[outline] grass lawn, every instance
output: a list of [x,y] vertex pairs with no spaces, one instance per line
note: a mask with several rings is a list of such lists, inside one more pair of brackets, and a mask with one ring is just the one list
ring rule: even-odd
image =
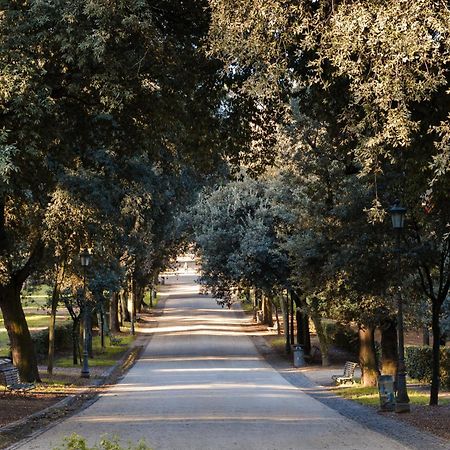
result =
[[[344,387],[332,390],[335,394],[368,406],[379,406],[379,398],[378,389],[375,387],[353,386],[349,387]],[[429,391],[418,391],[409,389],[408,394],[411,404],[420,405],[428,405],[429,401]],[[450,404],[450,398],[440,398],[440,405],[446,405]]]
[[[134,340],[136,336],[126,335],[120,335],[121,343],[117,345],[109,346],[109,339],[105,337],[106,348],[101,349],[99,336],[94,336],[93,341],[93,350],[94,358],[89,360],[89,365],[93,367],[101,367],[114,365],[120,358]],[[72,355],[70,354],[64,357],[56,358],[55,362],[55,366],[60,367],[73,367],[72,359]]]
[[[34,314],[26,316],[26,320],[29,328],[33,328],[48,327],[50,319],[50,316],[46,314]],[[56,316],[56,323],[63,323],[70,319],[65,316]],[[2,318],[0,318],[0,328],[4,328],[4,322]]]
[[0,330],[0,356],[8,356],[9,352],[9,339],[6,330]]
[[52,292],[52,287],[48,285],[43,284],[23,290],[21,295],[22,297],[22,302],[24,307],[31,306],[39,308],[47,306]]
[[241,304],[242,309],[247,313],[252,313],[253,311],[253,303],[251,302],[242,301]]

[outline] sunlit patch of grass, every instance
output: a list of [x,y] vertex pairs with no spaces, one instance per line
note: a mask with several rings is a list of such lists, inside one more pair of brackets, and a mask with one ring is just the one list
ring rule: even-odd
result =
[[[27,315],[26,318],[27,323],[30,328],[37,327],[48,327],[50,319],[50,316],[46,314],[36,314],[32,315]],[[56,316],[56,323],[62,323],[70,319],[66,316]],[[0,319],[0,327],[4,327],[4,323],[3,319]]]
[[0,356],[8,356],[9,352],[9,338],[7,333],[6,330],[1,330],[0,333]]
[[[93,353],[94,357],[89,360],[89,365],[93,367],[102,367],[114,365],[122,356],[134,340],[136,336],[126,335],[120,335],[121,343],[120,344],[111,346],[107,337],[105,337],[106,348],[102,349],[100,343],[100,336],[94,336],[93,341]],[[57,358],[55,362],[55,366],[62,367],[73,367],[72,355],[68,355],[64,357]]]
[[23,306],[44,307],[48,305],[51,295],[52,291],[52,287],[48,285],[42,284],[43,285],[34,286],[28,289],[24,289],[21,294]]
[[249,313],[253,313],[253,306],[252,302],[241,301],[241,307],[244,312]]
[[[379,406],[379,395],[377,387],[367,387],[359,385],[354,385],[350,387],[340,387],[335,389],[334,393],[347,399],[352,400],[367,406]],[[429,392],[425,391],[408,390],[408,395],[410,399],[410,403],[416,405],[428,405],[429,401]],[[440,398],[440,405],[446,405],[450,404],[450,398]]]

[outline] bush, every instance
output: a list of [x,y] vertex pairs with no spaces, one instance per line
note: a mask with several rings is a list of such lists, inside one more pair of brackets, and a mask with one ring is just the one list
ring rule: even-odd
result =
[[143,440],[140,441],[136,444],[128,443],[126,447],[122,446],[120,442],[118,437],[113,437],[111,440],[106,437],[101,438],[100,442],[92,447],[88,446],[85,438],[74,433],[70,436],[64,438],[64,443],[62,447],[57,447],[52,450],[151,450],[151,448],[147,446]]
[[[405,349],[405,362],[407,369],[407,373],[411,378],[430,383],[432,375],[432,348],[429,346],[407,346]],[[445,347],[441,347],[440,352],[440,378],[441,386],[450,390],[450,348]]]
[[353,330],[350,326],[346,326],[340,323],[332,321],[323,321],[323,327],[326,338],[329,344],[348,351],[353,353],[357,353],[359,344],[359,339],[357,331]]
[[[72,321],[62,324],[57,324],[55,328],[55,351],[64,351],[72,349]],[[42,330],[34,332],[33,331],[31,335],[38,358],[46,357],[48,353],[49,332],[47,328]]]

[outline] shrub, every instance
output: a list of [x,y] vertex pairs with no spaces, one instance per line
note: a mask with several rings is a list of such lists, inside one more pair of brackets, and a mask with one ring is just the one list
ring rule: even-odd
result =
[[349,326],[346,326],[340,323],[332,321],[323,321],[323,327],[326,338],[328,343],[337,347],[348,351],[354,353],[358,351],[359,341],[358,333]]
[[62,447],[57,447],[52,450],[151,450],[151,448],[146,445],[144,441],[140,441],[136,444],[128,443],[127,447],[123,447],[119,441],[119,437],[113,437],[111,440],[106,437],[101,438],[100,442],[92,447],[88,446],[86,442],[85,438],[74,433],[71,436],[64,438],[64,443]]
[[[405,349],[405,362],[407,369],[407,374],[412,378],[425,382],[431,382],[432,370],[432,348],[429,346],[407,346]],[[450,348],[445,347],[441,347],[440,352],[440,376],[441,386],[445,388],[450,388]]]
[[[70,350],[72,347],[72,321],[62,324],[57,324],[55,328],[55,351],[61,351]],[[48,353],[49,332],[47,328],[39,331],[32,332],[31,336],[34,344],[36,353],[38,356],[38,358],[46,357]]]

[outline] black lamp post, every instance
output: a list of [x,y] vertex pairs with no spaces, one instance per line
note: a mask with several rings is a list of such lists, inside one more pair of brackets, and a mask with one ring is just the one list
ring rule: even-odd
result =
[[[399,413],[404,412],[409,412],[410,410],[409,398],[407,393],[406,380],[406,369],[404,357],[404,341],[403,318],[403,305],[401,292],[399,283],[397,298],[397,324],[398,346],[398,364],[397,371],[396,394],[396,402],[395,411]],[[397,271],[400,279],[401,269],[401,254],[400,245],[401,233],[403,229],[406,210],[407,209],[401,206],[399,200],[396,200],[394,204],[390,209],[392,224],[396,234]]]
[[83,363],[81,373],[81,378],[90,378],[90,374],[88,358],[88,332],[89,334],[88,325],[88,303],[86,297],[86,268],[90,265],[92,256],[85,248],[80,254],[80,262],[83,269]]

